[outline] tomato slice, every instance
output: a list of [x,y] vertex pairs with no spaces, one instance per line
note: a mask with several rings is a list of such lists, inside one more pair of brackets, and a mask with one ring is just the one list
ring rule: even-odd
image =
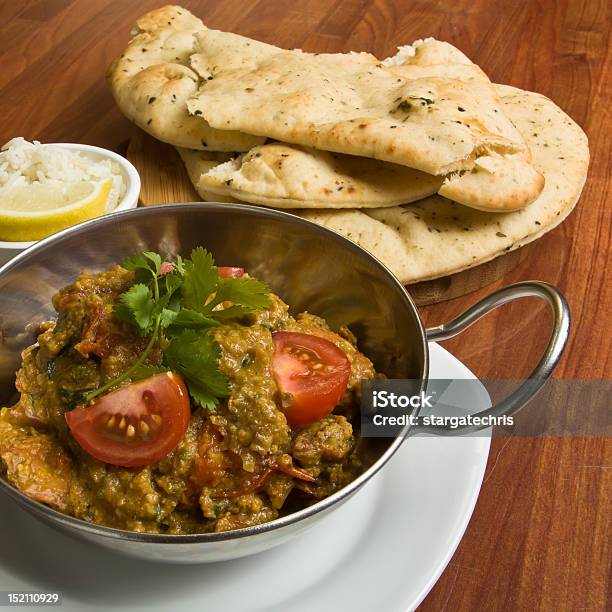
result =
[[239,267],[227,267],[223,266],[218,268],[219,278],[226,278],[230,277],[235,278],[241,278],[244,274],[244,269]]
[[155,463],[175,449],[185,434],[190,421],[190,404],[187,389],[181,377],[177,373],[167,372],[122,387],[102,397],[89,406],[76,408],[64,415],[74,438],[83,449],[98,460],[122,467],[137,467]]
[[339,402],[347,387],[351,368],[347,355],[333,343],[321,337],[303,333],[279,331],[272,334],[274,349],[272,364],[274,377],[278,387],[283,395],[283,409],[289,424],[293,428],[302,426],[315,422],[330,413]]

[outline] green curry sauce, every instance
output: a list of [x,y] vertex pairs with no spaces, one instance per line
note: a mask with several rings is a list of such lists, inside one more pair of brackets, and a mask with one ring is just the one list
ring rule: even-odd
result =
[[[178,447],[156,464],[128,469],[100,462],[80,448],[66,424],[65,413],[86,402],[86,396],[124,374],[142,354],[149,341],[135,327],[114,316],[119,297],[136,283],[135,272],[118,266],[100,274],[82,273],[74,283],[60,290],[52,299],[58,318],[41,326],[37,343],[24,351],[22,365],[17,374],[18,404],[0,411],[0,472],[19,491],[62,512],[92,523],[141,532],[177,534],[224,531],[263,523],[316,502],[347,484],[372,463],[357,432],[359,382],[376,376],[371,362],[357,350],[354,338],[346,328],[334,334],[322,319],[307,313],[291,317],[282,299],[270,293],[268,306],[228,319],[210,330],[218,349],[218,369],[229,382],[229,394],[214,407],[203,407],[193,401],[189,426]],[[272,332],[281,330],[317,335],[332,341],[346,354],[352,367],[346,392],[332,413],[309,425],[295,430],[288,425],[272,370]],[[156,342],[146,357],[146,366],[159,367],[162,363],[162,351]],[[134,374],[120,384],[129,384]]]

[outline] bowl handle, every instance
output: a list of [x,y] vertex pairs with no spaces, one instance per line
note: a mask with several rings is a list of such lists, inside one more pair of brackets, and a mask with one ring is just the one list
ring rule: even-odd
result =
[[[523,297],[538,297],[545,300],[551,308],[553,317],[551,334],[546,348],[539,362],[526,380],[508,397],[496,405],[476,414],[480,417],[511,415],[515,413],[521,408],[538,392],[550,375],[562,353],[568,338],[570,323],[569,307],[563,294],[555,287],[547,283],[538,281],[525,281],[508,286],[493,293],[471,307],[456,318],[447,323],[426,330],[427,341],[443,341],[459,334],[488,313],[500,306]],[[457,435],[475,432],[485,428],[484,426],[444,427],[418,425],[415,433],[434,433],[440,435]]]

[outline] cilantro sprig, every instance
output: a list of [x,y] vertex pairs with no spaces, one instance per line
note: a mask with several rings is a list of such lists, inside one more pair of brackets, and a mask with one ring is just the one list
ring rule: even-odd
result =
[[[87,402],[130,378],[143,378],[165,370],[177,371],[185,379],[193,401],[213,411],[220,399],[229,394],[229,382],[219,368],[220,351],[210,332],[212,328],[270,305],[269,290],[265,284],[252,278],[220,278],[212,255],[200,246],[192,251],[189,260],[177,256],[172,262],[153,252],[143,252],[127,258],[122,266],[135,273],[135,284],[120,296],[114,310],[115,318],[135,327],[141,336],[149,338],[147,346],[135,362],[122,374],[86,396]],[[146,364],[147,358],[157,343],[162,352],[162,368]]]

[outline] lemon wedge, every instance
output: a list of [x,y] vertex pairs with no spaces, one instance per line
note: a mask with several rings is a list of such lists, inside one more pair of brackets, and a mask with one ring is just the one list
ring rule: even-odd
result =
[[99,182],[83,181],[71,183],[52,181],[16,186],[0,193],[0,240],[9,241],[29,241],[38,240],[58,231],[81,222],[104,214],[112,183],[112,178]]

